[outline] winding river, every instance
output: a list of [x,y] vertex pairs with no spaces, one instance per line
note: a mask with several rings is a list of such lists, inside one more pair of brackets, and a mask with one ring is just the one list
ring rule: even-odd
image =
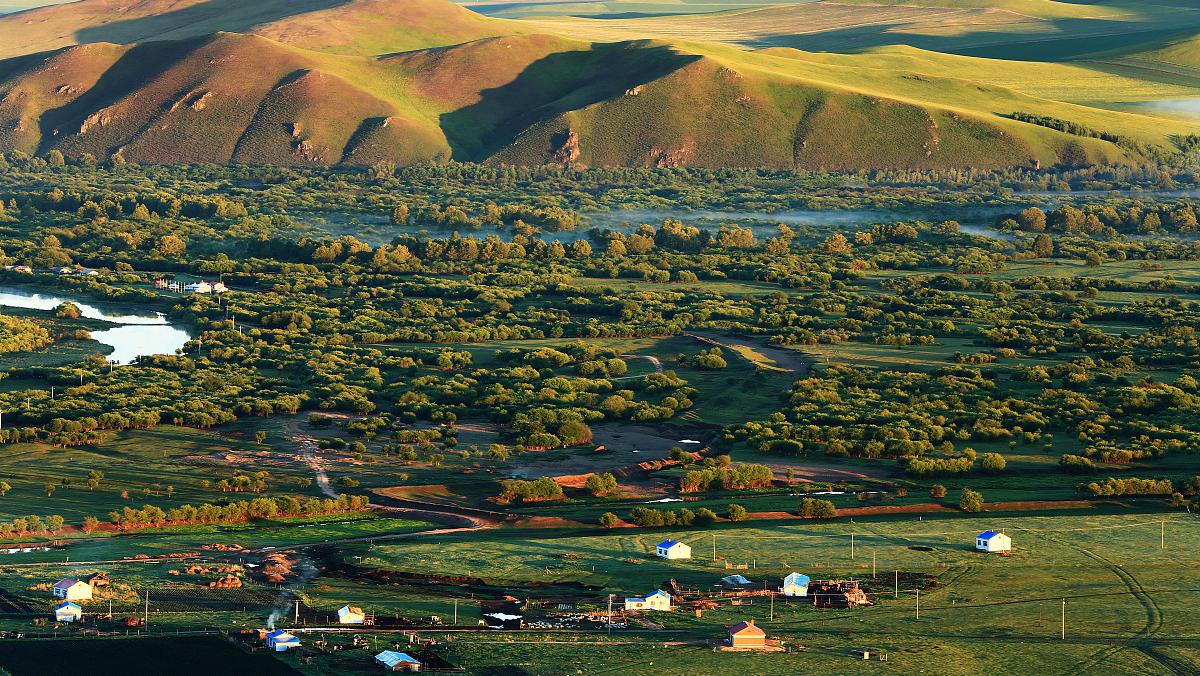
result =
[[32,291],[17,287],[0,287],[0,306],[47,311],[52,311],[62,303],[68,301],[76,305],[84,318],[106,322],[116,325],[111,328],[92,331],[90,335],[92,339],[113,349],[107,358],[119,364],[127,364],[135,360],[138,356],[156,354],[173,354],[184,346],[192,336],[185,328],[171,323],[164,314],[156,312],[134,312],[102,308],[84,301],[51,293]]

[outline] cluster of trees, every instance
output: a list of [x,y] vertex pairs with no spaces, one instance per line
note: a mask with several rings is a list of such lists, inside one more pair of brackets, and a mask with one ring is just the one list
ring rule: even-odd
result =
[[[216,504],[205,503],[197,507],[187,504],[165,510],[153,505],[145,505],[140,508],[125,507],[109,514],[109,523],[122,530],[134,530],[172,525],[231,523],[287,516],[318,515],[367,510],[370,506],[367,496],[350,496],[343,494],[336,499],[331,498],[321,499],[315,498],[301,499],[286,495],[255,498],[251,500]],[[101,523],[93,517],[88,517],[83,523],[83,531],[89,532],[98,528]]]
[[833,502],[828,500],[809,498],[802,498],[798,511],[799,515],[806,518],[833,518],[837,516],[837,509]]
[[1082,487],[1095,496],[1165,495],[1171,495],[1174,491],[1174,486],[1172,481],[1168,479],[1155,480],[1132,477],[1124,478],[1109,477],[1100,482],[1091,482]]
[[[1144,203],[1137,200],[1124,204],[1098,204],[1079,206],[1065,204],[1048,212],[1034,205],[1017,213],[1001,217],[998,221],[998,228],[1012,232],[1098,235],[1135,234],[1191,233],[1200,230],[1194,205],[1187,201]],[[1052,240],[1039,238],[1037,244],[1041,257],[1049,256],[1053,246]]]
[[718,518],[714,512],[706,508],[701,508],[695,511],[685,508],[677,510],[663,510],[640,506],[632,509],[627,517],[626,521],[640,527],[686,526],[697,525],[702,526],[714,523]]
[[725,490],[744,490],[770,487],[773,483],[773,472],[769,466],[748,463],[743,464],[704,468],[688,471],[680,480],[680,492],[685,493],[706,492],[715,486]]
[[53,535],[59,533],[64,526],[64,518],[59,515],[51,515],[44,517],[32,515],[24,517],[20,517],[7,521],[0,521],[0,539],[32,535]]
[[586,480],[584,487],[594,496],[599,496],[608,494],[615,490],[618,486],[618,482],[614,475],[609,472],[590,475]]
[[500,481],[503,488],[502,492],[496,497],[499,502],[541,502],[562,499],[563,495],[562,487],[550,477],[543,477],[532,481],[514,479]]
[[52,340],[49,331],[35,322],[24,318],[0,315],[0,353],[11,352],[33,351],[49,344]]

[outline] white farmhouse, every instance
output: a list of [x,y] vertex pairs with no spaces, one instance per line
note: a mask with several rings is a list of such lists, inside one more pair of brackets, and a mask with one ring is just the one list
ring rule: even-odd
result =
[[82,616],[82,608],[78,604],[67,601],[55,606],[54,611],[55,620],[61,622],[72,622],[79,621]]
[[810,577],[796,572],[793,572],[784,578],[780,591],[783,595],[791,597],[802,597],[807,596],[810,583]]
[[91,600],[93,596],[93,591],[90,584],[81,580],[74,578],[64,578],[53,585],[52,591],[55,598],[60,598],[69,601],[82,601]]
[[365,620],[365,613],[358,607],[350,605],[346,605],[338,610],[338,620],[340,624],[364,624]]
[[667,559],[691,559],[691,547],[681,542],[668,539],[658,544],[656,548],[656,556]]
[[976,549],[988,552],[1007,552],[1011,550],[1011,541],[1010,537],[1002,533],[989,530],[978,535],[976,539]]
[[283,630],[273,630],[266,634],[264,641],[267,648],[276,652],[285,652],[290,649],[300,647],[301,643],[297,637]]
[[625,610],[630,611],[639,611],[643,610],[658,611],[671,611],[671,595],[662,590],[655,590],[654,592],[644,597],[627,597],[625,600]]

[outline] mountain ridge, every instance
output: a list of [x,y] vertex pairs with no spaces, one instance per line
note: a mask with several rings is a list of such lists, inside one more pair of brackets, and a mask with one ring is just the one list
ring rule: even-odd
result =
[[[96,42],[0,59],[0,149],[124,158],[129,161],[294,164],[412,164],[449,161],[584,166],[744,166],[782,169],[933,168],[1045,166],[1061,162],[1117,163],[1131,161],[1128,148],[1009,119],[1017,111],[1073,118],[1146,143],[1166,143],[1187,124],[1057,102],[950,74],[986,60],[938,56],[914,49],[875,56],[879,69],[856,55],[820,55],[783,48],[749,51],[718,45],[646,39],[596,43],[529,31],[518,22],[486,19],[442,0],[302,0],[296,3],[264,2],[251,13],[222,17],[221,23],[250,23],[244,31],[222,31],[120,44]],[[178,15],[164,19],[161,10],[208,11],[230,0],[141,0],[124,13],[159,20],[173,37]],[[94,16],[118,0],[83,0],[25,15]]]

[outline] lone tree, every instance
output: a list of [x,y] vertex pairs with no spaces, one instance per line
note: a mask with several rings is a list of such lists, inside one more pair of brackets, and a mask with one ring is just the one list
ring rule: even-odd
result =
[[728,518],[732,521],[741,521],[745,519],[747,515],[747,510],[742,506],[738,504],[730,504],[728,510]]
[[936,499],[943,499],[947,494],[947,490],[945,486],[940,484],[935,484],[929,488],[929,493],[930,497]]
[[606,512],[600,516],[599,523],[603,528],[609,529],[615,527],[618,523],[618,517],[611,512]]
[[963,488],[959,504],[959,506],[963,511],[972,513],[982,511],[984,503],[982,493],[968,488]]

